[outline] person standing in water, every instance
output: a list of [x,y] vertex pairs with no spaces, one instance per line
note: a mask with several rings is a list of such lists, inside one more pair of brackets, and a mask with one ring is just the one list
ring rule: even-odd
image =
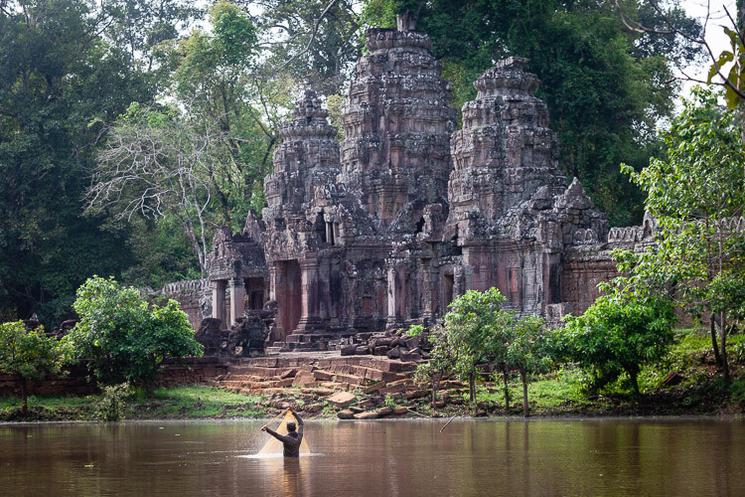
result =
[[284,457],[299,457],[299,451],[303,436],[304,423],[301,417],[292,409],[290,409],[291,414],[295,417],[297,424],[288,421],[287,425],[288,435],[282,435],[267,427],[266,425],[261,428],[261,430],[278,439],[283,445],[283,451]]

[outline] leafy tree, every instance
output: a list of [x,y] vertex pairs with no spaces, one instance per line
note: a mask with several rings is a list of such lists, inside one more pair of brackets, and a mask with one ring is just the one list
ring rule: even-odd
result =
[[25,417],[28,413],[28,407],[29,381],[40,380],[49,374],[59,374],[66,355],[65,348],[56,338],[45,335],[42,327],[27,331],[22,321],[0,323],[0,373],[17,377],[21,385],[22,413]]
[[[511,53],[529,58],[528,69],[538,75],[542,82],[538,95],[546,101],[561,144],[561,165],[567,173],[579,178],[598,206],[608,212],[612,225],[636,224],[642,217],[642,195],[617,170],[622,160],[640,169],[657,150],[656,123],[672,113],[677,85],[673,83],[673,64],[683,64],[695,58],[700,48],[684,38],[662,34],[631,31],[624,25],[613,2],[542,0],[467,0],[456,2],[445,0],[367,0],[363,9],[363,19],[368,24],[390,27],[394,25],[393,15],[408,10],[418,15],[417,28],[432,36],[434,55],[442,60],[444,76],[453,84],[453,106],[459,108],[475,95],[472,82],[496,60]],[[650,2],[625,2],[627,12],[655,25],[664,19],[685,34],[697,36],[701,27],[687,16],[677,2],[663,12],[648,8]]]
[[200,356],[204,348],[196,341],[187,317],[175,300],[169,300],[163,307],[147,303],[136,288],[124,287],[111,278],[107,279],[96,276],[87,280],[78,290],[74,307],[81,320],[63,340],[74,350],[74,359],[88,361],[89,368],[100,383],[110,385],[126,382],[150,389],[164,360],[188,356]]
[[[439,384],[443,377],[453,373],[469,381],[469,394],[471,402],[475,401],[475,382],[479,367],[488,365],[502,371],[505,388],[505,409],[509,408],[509,371],[519,371],[523,387],[523,406],[525,415],[529,415],[528,394],[529,374],[544,370],[549,362],[550,353],[547,344],[543,318],[532,316],[518,317],[514,311],[503,309],[505,298],[497,288],[491,288],[485,291],[470,290],[453,301],[442,325],[434,327],[427,337],[432,347],[429,361],[417,366],[416,376],[420,382],[432,384],[432,400],[434,404]],[[422,335],[422,326],[411,326],[409,334]]]
[[[361,47],[361,38],[357,36],[359,29],[358,0],[265,0],[261,2],[261,11],[256,21],[260,36],[265,61],[261,70],[267,78],[275,77],[279,74],[287,75],[290,79],[310,86],[320,93],[327,96],[339,93],[346,81],[352,65],[357,57]],[[257,2],[253,0],[238,0],[238,4],[250,11],[255,9]]]
[[116,275],[133,261],[126,241],[130,233],[120,227],[108,227],[103,216],[82,216],[82,199],[94,161],[95,148],[106,124],[111,123],[133,101],[150,102],[156,92],[141,69],[131,64],[126,53],[100,36],[99,13],[93,3],[81,0],[0,2],[0,178],[0,280],[0,315],[12,318],[37,313],[44,323],[53,323],[68,316],[75,289],[93,272]]
[[550,355],[544,319],[537,316],[527,316],[520,319],[516,319],[513,325],[509,327],[509,336],[505,353],[505,362],[510,368],[518,371],[521,379],[523,394],[523,410],[524,416],[529,416],[528,382],[529,383],[529,374],[545,371],[550,364]]
[[669,301],[656,297],[641,298],[624,292],[614,292],[600,296],[581,316],[566,316],[564,326],[556,331],[554,337],[559,356],[574,362],[591,374],[592,381],[591,388],[598,389],[615,380],[625,372],[635,395],[639,395],[638,375],[643,365],[653,363],[664,356],[673,340],[673,326],[675,319],[673,307]]
[[501,346],[501,337],[511,322],[512,314],[502,308],[505,298],[497,288],[493,287],[482,292],[475,290],[469,290],[451,302],[449,307],[450,311],[444,317],[444,328],[447,335],[447,343],[452,349],[456,374],[469,381],[469,397],[471,401],[475,401],[475,384],[478,366],[487,362],[496,355],[496,351]]
[[713,350],[722,367],[725,378],[730,379],[727,358],[727,335],[741,318],[741,302],[735,298],[742,293],[741,287],[745,272],[745,231],[739,222],[745,211],[745,151],[740,140],[740,129],[735,111],[724,109],[718,105],[716,95],[708,90],[695,90],[693,99],[684,103],[684,111],[673,120],[670,129],[664,136],[666,158],[652,159],[647,167],[637,174],[627,166],[626,171],[647,195],[645,207],[656,220],[656,244],[643,253],[625,255],[630,275],[626,285],[637,292],[650,289],[652,293],[665,293],[694,315],[705,315],[710,319]]
[[408,334],[411,336],[423,336],[429,343],[432,347],[428,361],[418,364],[415,373],[415,380],[421,384],[429,384],[431,387],[431,401],[433,408],[437,399],[437,393],[441,380],[451,373],[455,368],[455,357],[453,353],[454,347],[447,341],[452,337],[447,334],[442,326],[435,326],[428,334],[424,335],[424,327],[420,325],[414,325],[409,328]]

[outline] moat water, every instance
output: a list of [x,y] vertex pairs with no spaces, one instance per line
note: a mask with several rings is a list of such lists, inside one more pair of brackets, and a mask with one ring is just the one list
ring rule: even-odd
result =
[[745,496],[745,421],[729,419],[613,419],[601,420],[455,420],[440,432],[447,420],[413,420],[357,422],[307,422],[306,432],[313,454],[295,461],[252,457],[266,441],[259,421],[195,422],[137,422],[109,425],[84,424],[0,425],[0,496],[91,497],[95,496],[178,497],[316,496],[320,497],[407,496],[547,496],[672,497]]

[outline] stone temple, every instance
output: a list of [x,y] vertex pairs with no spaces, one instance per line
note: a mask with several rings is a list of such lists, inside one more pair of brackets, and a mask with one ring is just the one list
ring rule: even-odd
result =
[[501,61],[476,80],[477,97],[462,107],[462,129],[456,131],[448,85],[442,78],[427,35],[413,30],[407,19],[400,19],[397,30],[371,29],[366,34],[367,53],[357,62],[342,117],[343,140],[339,141],[319,98],[309,89],[297,103],[291,122],[280,131],[282,141],[274,153],[273,171],[265,180],[266,207],[259,218],[249,215],[242,233],[218,232],[209,264],[210,313],[227,328],[267,307],[276,311],[270,339],[289,349],[312,349],[335,338],[438,320],[446,312],[449,301],[467,290],[498,287],[516,311],[553,317],[586,308],[596,297],[596,284],[615,273],[609,250],[618,247],[632,248],[649,242],[653,226],[609,229],[606,216],[595,207],[576,178],[569,182],[558,167],[558,146],[545,103],[534,95],[539,83],[536,76],[524,70],[525,60],[514,57]]

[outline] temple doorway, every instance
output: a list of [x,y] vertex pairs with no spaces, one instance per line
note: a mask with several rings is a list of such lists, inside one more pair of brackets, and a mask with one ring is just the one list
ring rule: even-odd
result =
[[283,339],[293,331],[298,325],[301,315],[301,293],[302,289],[300,265],[297,260],[278,261],[278,277],[277,299],[279,316],[278,321],[284,333]]

